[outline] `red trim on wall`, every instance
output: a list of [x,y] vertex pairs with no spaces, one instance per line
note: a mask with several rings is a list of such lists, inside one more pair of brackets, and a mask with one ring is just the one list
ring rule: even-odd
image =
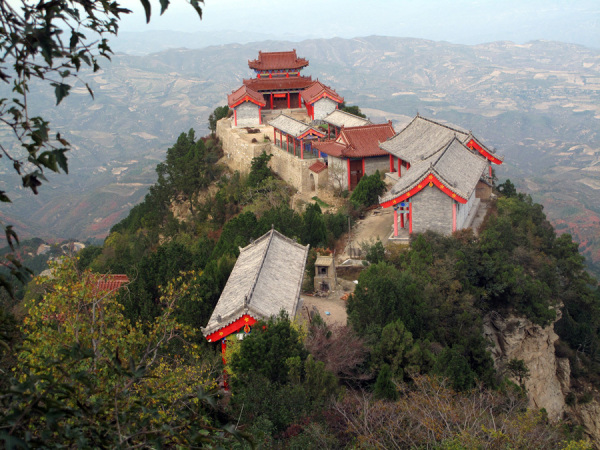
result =
[[458,203],[454,202],[452,204],[452,232],[455,232],[457,228],[457,204]]
[[231,106],[231,108],[235,108],[241,104],[247,101],[255,104],[260,107],[263,106],[265,106],[261,103],[248,96],[246,96]]
[[502,164],[502,161],[492,155],[487,151],[480,146],[474,139],[472,139],[466,144],[469,148],[477,150],[479,153],[487,159],[494,163],[499,165]]
[[238,110],[234,109],[234,126],[237,126],[237,111]]
[[350,163],[350,159],[347,159],[347,180],[348,190],[350,190],[351,184],[351,180]]
[[442,182],[438,180],[436,176],[431,173],[423,179],[418,185],[410,190],[404,194],[383,203],[380,205],[384,208],[390,207],[411,197],[426,187],[430,183],[432,183],[440,189],[440,190],[453,199],[462,204],[466,204],[468,199],[465,199],[453,192],[445,186]]
[[210,342],[215,342],[218,340],[222,339],[244,327],[247,324],[251,326],[257,322],[257,320],[248,314],[244,314],[244,315],[232,323],[210,334],[205,338]]

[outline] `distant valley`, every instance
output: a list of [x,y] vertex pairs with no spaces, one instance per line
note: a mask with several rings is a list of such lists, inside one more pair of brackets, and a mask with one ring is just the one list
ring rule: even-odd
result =
[[104,62],[101,72],[81,74],[94,90],[96,98],[92,100],[83,86],[76,87],[68,98],[56,109],[51,91],[37,85],[31,97],[36,99],[36,110],[51,121],[51,125],[73,143],[69,176],[51,176],[38,197],[12,186],[18,182],[8,166],[0,165],[2,187],[12,192],[13,204],[2,208],[1,216],[24,234],[49,238],[100,238],[141,199],[155,179],[154,168],[180,133],[194,127],[198,136],[207,133],[207,117],[214,108],[226,103],[226,95],[250,75],[246,60],[256,57],[258,50],[272,51],[294,48],[311,62],[305,72],[333,87],[350,104],[357,104],[374,121],[393,120],[397,131],[417,112],[471,129],[507,159],[496,175],[501,179],[508,177],[542,204],[558,230],[571,232],[592,262],[600,267],[600,51],[570,44],[541,41],[521,45],[505,42],[469,46],[415,39],[368,37],[356,39],[309,40],[297,43],[271,41],[241,45],[234,44],[191,50],[171,50],[144,56],[114,55],[112,63]]

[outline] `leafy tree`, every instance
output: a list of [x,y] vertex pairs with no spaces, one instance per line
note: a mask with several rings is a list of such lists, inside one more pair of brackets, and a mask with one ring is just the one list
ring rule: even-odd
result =
[[271,318],[267,321],[259,321],[252,328],[252,332],[242,342],[239,350],[233,357],[231,363],[234,373],[239,374],[254,372],[261,375],[273,383],[286,383],[288,379],[288,369],[286,365],[286,359],[298,356],[302,362],[307,358],[307,352],[302,343],[298,332],[292,325],[286,313],[282,312],[277,318]]
[[349,324],[362,336],[369,335],[378,339],[382,330],[387,324],[401,318],[410,330],[421,330],[421,316],[418,312],[422,305],[422,290],[409,273],[399,271],[394,267],[384,262],[372,265],[366,270],[362,272],[359,278],[359,283],[354,293],[348,300],[347,307]]
[[339,109],[345,112],[364,118],[368,117],[367,116],[361,112],[360,107],[356,106],[357,105],[347,106],[345,102],[343,102],[343,103],[339,105]]
[[170,200],[180,200],[189,201],[190,209],[193,215],[196,202],[195,195],[202,189],[206,188],[210,182],[217,178],[220,169],[215,164],[219,155],[214,152],[208,152],[202,139],[196,141],[194,130],[190,129],[187,134],[183,133],[179,136],[175,145],[168,149],[165,162],[158,165],[156,169],[158,176],[158,186],[168,192]]
[[308,205],[307,206],[303,215],[303,223],[302,242],[305,244],[309,244],[313,247],[318,247],[324,245],[327,239],[327,230],[326,230],[322,212],[320,207],[316,202]]
[[273,173],[269,167],[268,164],[272,156],[263,152],[260,156],[254,157],[251,162],[251,169],[248,177],[247,182],[250,187],[258,187],[266,180],[273,177]]
[[374,394],[375,398],[380,399],[385,399],[394,401],[398,399],[399,394],[397,389],[392,379],[392,372],[390,368],[387,364],[384,364],[381,369],[378,375],[374,388]]
[[381,177],[379,171],[376,171],[376,173],[372,175],[363,176],[352,193],[350,200],[357,206],[364,206],[366,207],[378,204],[378,197],[385,192],[386,186]]
[[367,261],[373,264],[385,261],[385,249],[382,242],[378,239],[373,245],[368,246],[367,252],[365,257]]
[[507,368],[512,377],[518,378],[519,384],[523,389],[524,385],[524,381],[530,377],[530,372],[526,365],[524,361],[514,358],[509,361]]
[[499,184],[497,187],[498,192],[499,192],[507,198],[514,197],[517,195],[517,191],[513,183],[508,179],[503,183]]
[[[48,287],[43,302],[29,304],[23,328],[25,340],[19,356],[12,388],[1,396],[3,413],[0,423],[0,438],[6,445],[33,446],[48,445],[49,439],[69,447],[90,447],[100,445],[111,447],[163,445],[168,446],[211,445],[230,443],[214,413],[207,403],[213,401],[203,392],[214,387],[216,371],[211,358],[203,360],[195,344],[187,344],[187,339],[193,336],[193,330],[178,323],[174,317],[179,295],[190,287],[186,283],[166,285],[161,299],[166,309],[146,331],[126,321],[113,294],[99,290],[96,277],[89,272],[77,273],[73,260],[63,260],[62,264],[53,266],[53,280],[40,279]],[[175,341],[179,342],[176,353],[171,352]]]
[[209,124],[209,129],[212,134],[216,133],[216,128],[218,120],[227,117],[229,113],[229,108],[226,104],[225,106],[220,106],[215,109],[210,115],[208,120]]

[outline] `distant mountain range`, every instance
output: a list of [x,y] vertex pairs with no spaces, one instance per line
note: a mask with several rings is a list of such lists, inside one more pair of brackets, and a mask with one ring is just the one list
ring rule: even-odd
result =
[[[570,231],[581,244],[586,256],[600,265],[600,50],[560,42],[537,41],[519,45],[507,41],[471,46],[416,39],[367,37],[354,39],[309,40],[293,43],[272,41],[214,46],[195,50],[178,49],[140,56],[119,54],[98,73],[82,75],[95,91],[96,99],[92,100],[81,85],[57,108],[50,90],[38,85],[32,93],[38,111],[52,121],[52,125],[76,146],[70,157],[71,171],[68,176],[54,176],[37,198],[19,188],[12,193],[13,204],[2,210],[2,218],[29,234],[44,237],[84,238],[101,237],[138,202],[155,179],[154,168],[180,133],[194,127],[198,135],[207,133],[207,117],[216,106],[226,104],[226,95],[251,76],[246,60],[255,58],[258,50],[273,51],[294,48],[311,62],[305,72],[336,89],[351,104],[357,104],[374,121],[393,120],[397,130],[417,113],[453,123],[472,131],[507,158],[496,174],[501,179],[508,177],[545,206],[548,216],[560,231]],[[8,190],[19,181],[6,166],[0,166],[1,185]]]

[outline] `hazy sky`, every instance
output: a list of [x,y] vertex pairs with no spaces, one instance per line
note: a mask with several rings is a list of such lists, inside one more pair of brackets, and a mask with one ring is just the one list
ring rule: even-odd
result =
[[202,31],[234,30],[270,34],[277,38],[335,37],[350,37],[376,35],[414,37],[468,44],[473,44],[498,40],[509,40],[520,42],[537,39],[558,40],[600,48],[600,0],[403,0],[305,0],[299,1],[277,0],[205,0],[203,21],[198,21],[192,8],[183,0],[174,0],[166,13],[159,18],[159,0],[150,0],[155,9],[151,23],[146,26],[139,0],[123,0],[124,4],[136,12],[122,21],[121,31],[140,31],[152,29],[188,31]]

